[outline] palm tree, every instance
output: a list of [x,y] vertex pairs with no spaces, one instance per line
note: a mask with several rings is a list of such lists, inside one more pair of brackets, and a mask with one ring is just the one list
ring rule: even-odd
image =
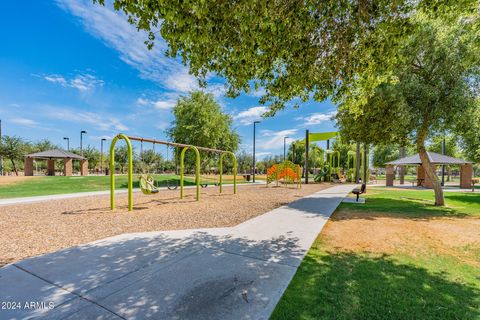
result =
[[18,176],[18,171],[16,167],[15,160],[21,160],[24,156],[26,144],[22,138],[15,136],[3,136],[0,146],[0,154],[5,158],[10,159],[11,162],[16,175]]

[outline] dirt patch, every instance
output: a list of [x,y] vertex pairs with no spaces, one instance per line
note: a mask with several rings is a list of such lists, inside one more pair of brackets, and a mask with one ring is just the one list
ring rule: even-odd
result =
[[424,220],[408,219],[397,217],[389,217],[380,213],[368,212],[362,220],[359,213],[345,209],[340,209],[335,213],[322,231],[321,237],[331,249],[342,251],[358,251],[389,254],[400,253],[416,256],[433,252],[443,255],[451,255],[467,263],[480,267],[480,261],[476,256],[480,249],[480,218],[448,218],[444,217]]
[[304,196],[329,187],[329,184],[303,185],[301,189],[281,187],[249,186],[238,186],[238,195],[233,195],[232,187],[224,187],[224,193],[220,195],[216,187],[201,189],[201,201],[195,201],[195,189],[185,189],[186,197],[179,201],[179,190],[161,190],[159,194],[148,196],[134,192],[134,212],[127,212],[127,194],[117,195],[117,210],[113,213],[109,208],[109,196],[96,196],[0,207],[0,266],[29,257],[61,249],[124,233],[197,228],[226,227],[233,226]]
[[0,179],[0,186],[3,185],[8,185],[13,184],[24,181],[28,180],[37,179],[41,177],[35,176],[1,176]]

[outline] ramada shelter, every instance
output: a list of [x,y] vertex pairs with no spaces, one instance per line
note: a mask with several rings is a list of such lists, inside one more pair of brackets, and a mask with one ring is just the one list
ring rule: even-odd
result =
[[25,156],[25,163],[24,172],[25,176],[34,176],[34,166],[33,162],[35,158],[36,159],[47,160],[47,175],[51,176],[55,176],[55,161],[60,160],[64,161],[64,176],[72,176],[73,170],[73,161],[76,160],[80,161],[80,174],[83,176],[88,175],[88,161],[85,157],[66,151],[58,149],[53,149],[45,151],[29,154]]
[[[417,186],[423,186],[427,188],[433,188],[433,181],[427,177],[426,173],[421,161],[419,154],[409,156],[386,163],[386,186],[393,186],[395,177],[395,167],[408,166],[417,166]],[[473,170],[472,162],[436,153],[432,152],[427,152],[430,161],[435,168],[442,165],[455,165],[460,167],[460,188],[472,188]]]

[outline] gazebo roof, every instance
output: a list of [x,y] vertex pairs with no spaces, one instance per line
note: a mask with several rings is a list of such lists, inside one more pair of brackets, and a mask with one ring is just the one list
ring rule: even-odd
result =
[[58,159],[69,158],[77,160],[86,160],[86,158],[82,156],[66,151],[59,149],[51,149],[53,150],[49,150],[30,154],[29,154],[25,156],[30,158],[45,159]]
[[[444,155],[432,152],[427,152],[430,162],[435,165],[460,165],[472,163],[472,162]],[[395,160],[396,161],[387,162],[386,165],[421,165],[421,160],[419,154],[414,155]]]

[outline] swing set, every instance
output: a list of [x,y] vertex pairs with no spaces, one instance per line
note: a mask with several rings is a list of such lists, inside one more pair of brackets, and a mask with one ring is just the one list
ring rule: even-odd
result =
[[[110,148],[110,202],[111,210],[115,210],[115,177],[114,173],[115,165],[115,146],[118,141],[122,139],[126,142],[128,153],[127,173],[128,179],[128,211],[133,211],[133,151],[131,141],[140,141],[143,152],[143,142],[166,145],[168,153],[168,147],[177,147],[182,148],[180,155],[180,199],[184,199],[184,174],[185,168],[184,163],[185,155],[188,150],[192,150],[195,155],[195,173],[196,195],[196,200],[200,200],[200,154],[199,150],[216,153],[220,154],[219,161],[219,192],[222,193],[223,171],[223,160],[226,155],[231,155],[233,162],[233,193],[236,194],[236,189],[237,161],[234,153],[229,151],[215,149],[197,146],[152,139],[148,139],[136,137],[128,136],[124,134],[119,134],[113,138]],[[145,194],[158,193],[158,189],[154,186],[153,176],[149,175],[142,175],[140,178],[140,187],[146,190]],[[166,186],[170,189],[169,185]]]

